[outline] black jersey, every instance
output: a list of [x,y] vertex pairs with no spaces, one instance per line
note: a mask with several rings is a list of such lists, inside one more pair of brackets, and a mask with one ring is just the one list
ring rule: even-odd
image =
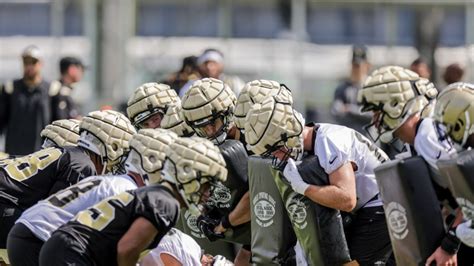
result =
[[151,246],[156,246],[163,236],[175,225],[179,215],[179,204],[170,191],[166,187],[159,185],[153,185],[122,193],[108,198],[88,209],[78,213],[75,218],[58,229],[58,231],[67,234],[80,243],[80,245],[86,247],[87,253],[83,255],[88,257],[98,265],[115,265],[117,256],[117,245],[119,241],[129,228],[134,221],[139,217],[143,217],[152,223],[159,232]]
[[248,156],[243,144],[239,141],[235,140],[225,140],[225,142],[218,146],[226,163],[226,167],[228,171],[226,182],[218,183],[214,188],[208,203],[209,208],[220,214],[217,216],[222,216],[226,215],[234,209],[241,199],[242,197],[249,189],[247,173],[247,168]]
[[8,205],[17,207],[23,210],[30,207],[48,196],[75,183],[84,178],[96,174],[95,167],[87,153],[81,147],[52,147],[41,150],[26,156],[9,159],[0,161],[0,204]]

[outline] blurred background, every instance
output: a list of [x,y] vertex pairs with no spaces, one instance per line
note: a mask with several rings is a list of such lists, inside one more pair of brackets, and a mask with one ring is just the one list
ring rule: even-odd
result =
[[409,67],[414,60],[422,56],[431,69],[431,78],[440,89],[446,85],[442,77],[447,66],[456,62],[464,71],[463,80],[472,82],[474,78],[474,0],[241,0],[31,0],[0,0],[0,83],[22,76],[21,52],[27,45],[34,44],[41,49],[44,59],[43,77],[51,81],[59,78],[58,60],[63,56],[76,56],[82,59],[87,67],[84,78],[73,91],[73,97],[81,107],[82,114],[106,104],[117,108],[127,100],[133,90],[142,83],[163,80],[171,73],[180,69],[183,57],[194,55],[199,56],[205,48],[218,48],[224,55],[226,73],[239,76],[245,82],[259,78],[276,80],[287,85],[294,92],[297,109],[323,122],[333,121],[330,110],[336,88],[341,81],[349,77],[351,70],[352,46],[364,44],[367,48],[367,59],[372,69],[382,65],[393,64]]

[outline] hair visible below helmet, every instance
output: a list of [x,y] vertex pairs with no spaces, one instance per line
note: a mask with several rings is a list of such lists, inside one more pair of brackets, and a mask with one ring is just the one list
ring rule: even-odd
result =
[[145,83],[135,89],[134,93],[127,102],[127,114],[134,126],[137,126],[153,115],[159,112],[163,114],[166,112],[168,105],[181,102],[175,90],[171,89],[168,85],[156,83]]
[[166,157],[166,150],[178,137],[175,133],[164,129],[140,129],[137,134],[133,135],[129,143],[130,147],[130,152],[125,163],[125,168],[130,171],[140,174],[146,185],[157,183],[161,181],[162,177],[161,171],[163,168],[164,161]]
[[[272,152],[277,150],[282,147],[287,147],[287,157],[291,157],[298,160],[303,151],[303,145],[302,134],[304,127],[304,119],[297,111],[293,109],[292,105],[277,95],[264,100],[261,104],[254,104],[247,114],[245,125],[245,138],[252,151],[256,154],[264,156],[270,156]],[[277,167],[282,165],[273,165]],[[286,159],[281,162],[285,163]]]
[[96,111],[90,112],[87,116],[83,118],[79,126],[80,136],[78,143],[78,145],[95,153],[101,157],[103,162],[109,169],[120,162],[121,157],[127,154],[129,150],[129,140],[136,131],[126,116],[118,112],[111,110],[106,110],[102,111]]
[[187,125],[181,117],[181,105],[179,104],[174,104],[176,105],[169,106],[169,107],[163,118],[161,122],[161,128],[170,130],[171,131],[175,133],[180,137],[189,137],[193,135],[195,133],[192,128]]
[[54,121],[49,125],[48,125],[41,131],[40,136],[45,139],[42,148],[45,148],[55,146],[63,147],[64,146],[76,146],[79,139],[79,125],[80,121],[75,119],[63,119]]
[[[182,100],[182,116],[184,120],[197,134],[199,136],[213,140],[217,144],[222,143],[225,139],[227,134],[227,130],[233,118],[233,112],[236,101],[235,95],[228,85],[227,85],[222,81],[212,78],[207,78],[195,81],[188,91],[187,91]],[[201,130],[201,128],[218,118],[223,118],[223,127],[217,132],[215,136],[209,137]]]
[[416,113],[422,113],[422,116],[429,113],[427,109],[436,97],[437,91],[433,84],[426,79],[420,77],[413,71],[397,66],[386,66],[376,70],[366,79],[363,87],[358,93],[358,102],[361,107],[362,112],[372,111],[381,113],[377,117],[378,121],[374,121],[370,126],[374,126],[377,136],[373,137],[374,141],[379,139],[385,143],[390,143],[393,139],[393,132],[397,129],[412,115]]
[[234,116],[234,121],[236,125],[240,130],[244,130],[246,116],[253,104],[260,103],[264,100],[270,96],[276,95],[280,95],[284,99],[291,104],[293,104],[293,101],[291,92],[286,86],[275,81],[269,80],[253,80],[255,81],[248,82],[241,91],[237,99],[237,103],[235,107]]
[[164,180],[174,185],[187,204],[191,212],[195,214],[199,212],[197,205],[199,205],[201,197],[200,190],[202,185],[206,183],[211,183],[211,185],[217,182],[224,182],[227,177],[226,163],[217,146],[207,139],[196,137],[178,138],[170,145],[167,151],[167,157],[165,161],[164,172]]
[[474,133],[474,84],[458,82],[459,83],[454,83],[445,88],[440,94],[435,105],[434,112],[434,120],[444,125],[445,131],[453,141],[462,146],[464,146],[469,136]]

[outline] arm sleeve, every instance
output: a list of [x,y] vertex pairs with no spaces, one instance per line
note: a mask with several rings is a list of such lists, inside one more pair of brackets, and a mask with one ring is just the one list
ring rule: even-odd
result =
[[345,151],[344,146],[339,143],[336,143],[327,137],[326,137],[319,141],[316,145],[317,156],[319,157],[320,165],[325,171],[328,175],[330,174],[343,165],[349,161],[349,154]]

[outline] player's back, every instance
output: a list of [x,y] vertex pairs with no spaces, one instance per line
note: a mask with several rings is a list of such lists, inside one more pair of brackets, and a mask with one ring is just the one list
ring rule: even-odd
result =
[[108,265],[112,264],[116,261],[117,243],[127,231],[132,223],[139,217],[143,217],[153,224],[159,233],[155,238],[154,245],[175,225],[179,215],[179,204],[172,194],[170,190],[160,185],[154,185],[131,191],[125,192],[106,199],[86,210],[79,212],[74,219],[58,229],[58,232],[63,232],[71,236],[83,246],[87,246],[87,251],[91,253],[84,256],[90,256],[97,265]]
[[72,186],[64,189],[37,203],[37,204],[26,210],[18,220],[17,223],[21,223],[28,227],[36,236],[44,241],[48,239],[53,231],[73,218],[78,212],[86,209],[106,198],[128,190],[132,190],[138,187],[129,175],[120,175],[118,176],[92,176],[85,179]]
[[88,154],[80,147],[50,147],[25,156],[0,161],[0,203],[5,205],[14,206],[23,210],[35,204],[40,200],[45,198],[49,195],[78,182],[80,180],[86,177],[96,174],[95,166],[90,159]]

